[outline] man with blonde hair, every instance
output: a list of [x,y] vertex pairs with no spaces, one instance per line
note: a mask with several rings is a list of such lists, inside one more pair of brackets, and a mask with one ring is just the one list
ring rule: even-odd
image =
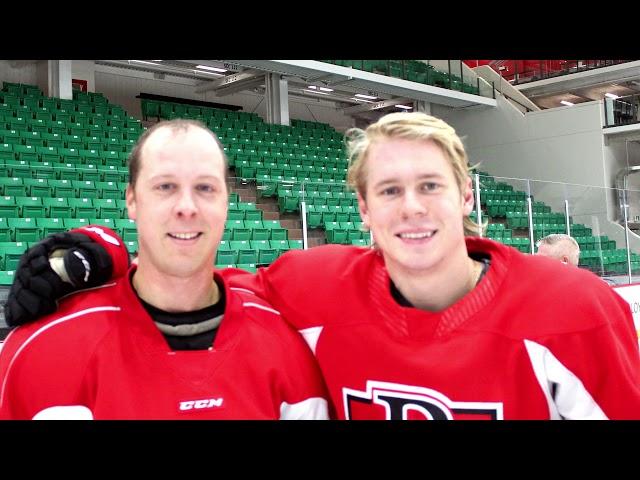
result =
[[640,365],[638,347],[627,304],[590,272],[566,268],[487,239],[470,237],[477,229],[469,218],[474,202],[464,146],[452,126],[424,113],[399,113],[384,116],[364,130],[352,129],[347,134],[350,155],[349,184],[356,190],[361,217],[374,236],[375,248],[329,245],[287,253],[256,275],[244,274],[231,279],[233,284],[267,298],[304,337],[315,355],[329,390],[337,419],[581,419],[640,418]]
[[540,255],[556,259],[565,264],[569,264],[578,267],[580,254],[580,248],[576,240],[568,234],[551,234],[542,238],[536,243],[537,249],[537,254]]

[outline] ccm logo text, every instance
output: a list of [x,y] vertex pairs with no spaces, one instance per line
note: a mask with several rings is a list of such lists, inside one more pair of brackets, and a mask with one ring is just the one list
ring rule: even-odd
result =
[[179,410],[184,411],[196,409],[204,409],[221,407],[223,403],[223,398],[212,398],[210,399],[195,400],[189,401],[184,401],[180,402],[179,406]]

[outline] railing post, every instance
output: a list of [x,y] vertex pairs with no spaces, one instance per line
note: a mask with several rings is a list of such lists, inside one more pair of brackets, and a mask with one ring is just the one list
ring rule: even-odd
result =
[[482,220],[481,208],[480,197],[480,189],[479,174],[474,174],[475,180],[476,205],[476,215],[478,226],[478,232],[480,237],[483,237]]

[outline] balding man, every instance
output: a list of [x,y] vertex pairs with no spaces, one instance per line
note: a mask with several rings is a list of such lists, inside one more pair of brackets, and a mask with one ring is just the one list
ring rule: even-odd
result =
[[[125,275],[110,283],[63,298],[58,311],[11,332],[0,354],[0,418],[14,419],[81,418],[86,419],[267,419],[328,418],[325,388],[313,355],[299,334],[283,321],[278,311],[246,289],[231,289],[226,278],[236,270],[213,271],[214,259],[223,234],[227,211],[226,158],[217,137],[198,121],[176,120],[158,123],[142,135],[131,153],[126,200],[129,217],[137,222],[139,245],[138,261]],[[101,239],[113,249],[125,249],[119,239],[106,227],[93,226],[75,230],[80,235]],[[79,245],[67,252],[88,268],[85,277],[75,275],[76,283],[91,278],[86,257],[92,254]],[[114,271],[126,270],[120,265],[114,265]]]
[[538,249],[537,254],[557,259],[563,263],[575,266],[578,266],[580,254],[580,247],[574,238],[566,234],[551,234],[539,240],[536,245]]

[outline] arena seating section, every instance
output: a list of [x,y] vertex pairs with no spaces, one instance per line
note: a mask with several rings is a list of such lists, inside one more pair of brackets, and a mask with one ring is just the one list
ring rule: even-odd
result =
[[[374,73],[380,74],[391,77],[403,79],[418,83],[435,86],[477,95],[480,94],[478,81],[472,82],[470,78],[468,82],[463,81],[463,78],[453,73],[443,72],[424,62],[416,60],[321,60],[324,62]],[[455,67],[452,64],[452,71]]]
[[[128,153],[144,129],[140,121],[99,93],[74,92],[73,100],[46,97],[37,86],[4,82],[0,97],[0,285],[10,285],[19,257],[30,244],[51,233],[90,223],[106,224],[121,235],[132,255],[138,251],[136,224],[127,217],[124,195],[128,175],[127,164]],[[193,118],[202,121],[220,137],[237,180],[256,189],[257,199],[272,198],[277,201],[280,215],[299,214],[303,199],[306,206],[308,228],[324,230],[326,242],[366,246],[370,244],[370,235],[363,231],[355,194],[346,188],[347,161],[342,134],[327,124],[293,119],[290,126],[267,124],[257,114],[155,100],[141,99],[143,119]],[[229,213],[223,237],[215,262],[218,267],[233,266],[253,271],[260,266],[269,264],[286,251],[302,248],[302,240],[289,239],[289,230],[282,227],[279,220],[266,220],[261,209],[232,192],[229,198]],[[489,218],[487,236],[529,253],[528,221],[526,211],[526,194],[481,172],[481,195],[484,218]],[[590,228],[572,223],[571,230],[582,248],[581,266],[607,274],[626,273],[626,252],[605,236],[594,237]],[[552,212],[550,208],[537,200],[534,204],[535,237],[566,231],[564,214]],[[634,272],[640,270],[640,256],[634,253],[631,260]],[[384,61],[389,69],[393,71],[391,61]]]

